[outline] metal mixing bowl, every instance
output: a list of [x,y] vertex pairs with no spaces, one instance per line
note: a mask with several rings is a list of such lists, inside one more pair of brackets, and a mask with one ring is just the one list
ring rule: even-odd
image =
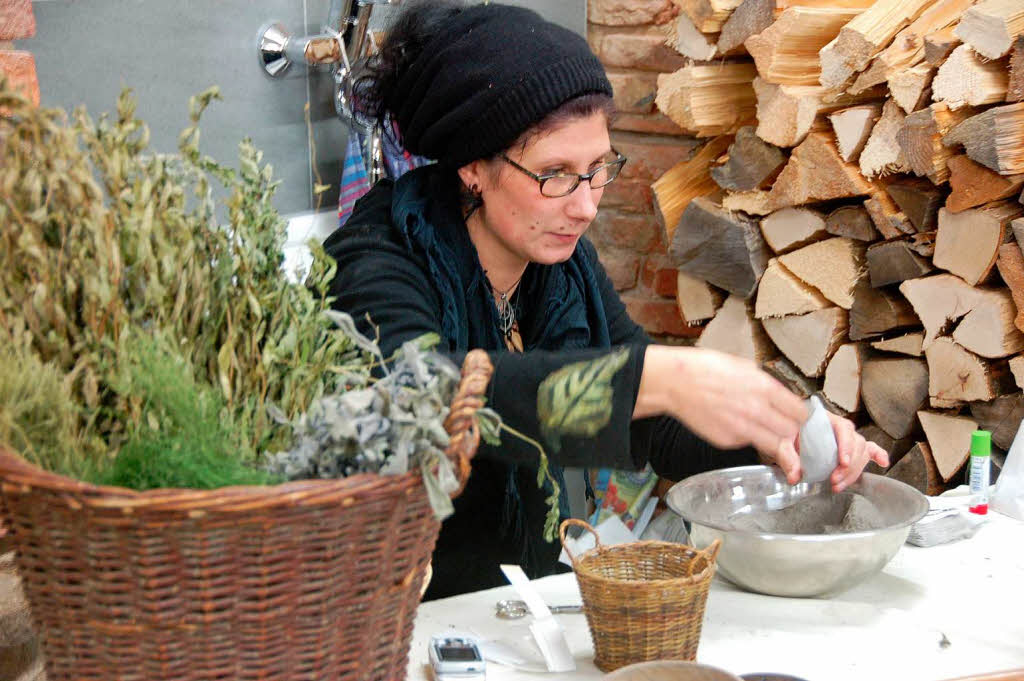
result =
[[911,525],[922,517],[929,507],[926,497],[908,485],[882,476],[866,473],[849,489],[866,497],[881,512],[886,524],[882,529],[838,534],[781,534],[734,529],[728,519],[735,513],[778,510],[814,495],[832,495],[827,483],[789,485],[778,467],[748,466],[707,472],[685,479],[672,487],[666,498],[667,505],[691,524],[691,542],[698,548],[707,547],[718,537],[723,541],[718,557],[718,572],[741,588],[770,595],[797,597],[828,596],[850,588],[883,568],[906,540]]

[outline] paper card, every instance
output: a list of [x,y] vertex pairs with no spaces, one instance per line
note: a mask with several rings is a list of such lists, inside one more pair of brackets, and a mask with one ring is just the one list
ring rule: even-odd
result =
[[[622,521],[617,515],[612,515],[599,524],[595,529],[598,537],[603,545],[613,545],[631,543],[636,541],[636,536]],[[585,532],[582,536],[576,539],[567,536],[566,542],[573,555],[577,557],[595,546],[595,538],[593,533]],[[561,562],[571,567],[572,563],[564,547],[559,558]]]
[[519,565],[501,565],[501,570],[527,606],[536,620],[530,625],[530,629],[547,665],[548,670],[554,672],[563,672],[576,670],[575,661],[570,652],[563,628],[553,616],[543,599],[534,588]]

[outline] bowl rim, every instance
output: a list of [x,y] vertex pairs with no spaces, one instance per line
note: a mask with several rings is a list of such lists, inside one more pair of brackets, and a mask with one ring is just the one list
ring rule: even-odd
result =
[[926,514],[930,507],[927,497],[915,488],[901,481],[882,475],[866,472],[843,491],[854,491],[864,477],[879,479],[898,486],[903,486],[917,495],[915,500],[919,506],[909,520],[877,529],[854,532],[823,534],[803,534],[772,532],[765,532],[725,526],[720,523],[707,522],[688,517],[679,511],[673,503],[673,490],[694,484],[699,480],[729,473],[770,470],[775,477],[788,484],[781,470],[775,465],[750,465],[712,470],[688,477],[674,484],[665,496],[665,502],[672,511],[689,523],[713,529],[726,534],[736,534],[770,540],[782,540],[802,542],[842,541],[872,536],[876,536],[880,533],[909,528]]

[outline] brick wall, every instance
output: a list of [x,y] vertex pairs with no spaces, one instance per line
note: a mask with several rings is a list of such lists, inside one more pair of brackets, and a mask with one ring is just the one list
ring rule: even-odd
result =
[[699,327],[687,327],[681,318],[675,298],[676,270],[667,259],[663,231],[655,216],[650,184],[671,167],[691,154],[697,142],[655,109],[656,80],[659,73],[675,71],[684,65],[685,59],[665,44],[668,23],[678,14],[671,0],[588,0],[588,40],[592,49],[604,63],[615,92],[615,103],[619,114],[613,127],[612,140],[614,147],[629,158],[620,178],[606,189],[599,214],[588,234],[595,243],[604,264],[634,319],[655,336],[693,337],[699,333]]
[[39,104],[39,91],[34,58],[29,52],[16,50],[13,41],[32,37],[35,33],[35,20],[30,0],[0,0],[0,71],[24,94],[31,98],[34,103]]

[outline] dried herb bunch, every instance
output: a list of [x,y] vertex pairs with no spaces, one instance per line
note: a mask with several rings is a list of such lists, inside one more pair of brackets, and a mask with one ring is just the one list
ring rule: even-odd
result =
[[[179,138],[179,154],[161,155],[148,149],[149,129],[135,117],[135,103],[127,91],[119,99],[116,117],[93,120],[81,109],[69,118],[63,111],[38,108],[0,81],[0,168],[0,334],[56,371],[76,407],[73,431],[85,442],[103,441],[100,447],[84,448],[74,456],[112,459],[144,418],[140,396],[116,389],[117,377],[125,375],[126,340],[133,332],[168,338],[198,383],[213,385],[221,394],[223,413],[237,429],[243,458],[283,444],[291,433],[268,416],[268,404],[293,418],[319,396],[334,391],[346,376],[368,374],[371,362],[323,313],[330,307],[325,294],[335,265],[317,246],[306,286],[290,283],[281,269],[285,223],[271,204],[275,186],[271,169],[247,140],[239,145],[239,170],[225,167],[199,153],[201,112],[219,95],[214,87],[189,101],[191,124]],[[227,223],[219,223],[212,188],[215,182],[226,188]],[[65,461],[59,473],[76,474],[88,466]],[[39,462],[53,464],[62,456],[38,457]]]

